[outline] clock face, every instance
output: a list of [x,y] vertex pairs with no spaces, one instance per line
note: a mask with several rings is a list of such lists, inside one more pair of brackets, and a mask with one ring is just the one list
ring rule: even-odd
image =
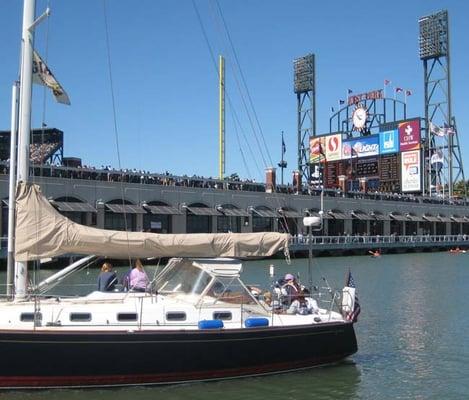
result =
[[355,109],[352,115],[352,121],[355,128],[359,130],[363,129],[365,126],[367,117],[367,113],[366,109],[360,106]]

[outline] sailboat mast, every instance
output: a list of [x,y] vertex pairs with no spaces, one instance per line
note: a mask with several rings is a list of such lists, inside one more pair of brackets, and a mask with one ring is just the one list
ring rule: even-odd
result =
[[12,99],[11,122],[10,147],[10,163],[9,186],[8,220],[8,244],[7,267],[7,296],[10,297],[13,293],[14,253],[14,237],[15,215],[15,199],[16,177],[16,156],[18,121],[18,104],[19,82],[15,82],[12,88]]
[[[29,152],[31,125],[32,80],[33,64],[33,53],[35,4],[36,0],[24,0],[22,38],[22,53],[21,62],[20,85],[19,125],[18,134],[18,152],[17,181],[27,182],[29,179]],[[27,282],[27,262],[15,262],[15,299],[20,299],[25,298]]]

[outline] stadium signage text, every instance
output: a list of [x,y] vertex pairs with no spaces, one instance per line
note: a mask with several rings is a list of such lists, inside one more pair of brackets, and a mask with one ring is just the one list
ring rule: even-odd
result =
[[351,105],[356,104],[364,100],[370,100],[383,99],[384,97],[383,89],[378,89],[380,90],[376,90],[360,94],[348,96],[348,105]]

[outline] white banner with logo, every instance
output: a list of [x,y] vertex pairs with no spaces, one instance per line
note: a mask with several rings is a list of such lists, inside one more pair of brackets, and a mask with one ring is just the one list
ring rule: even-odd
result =
[[342,135],[340,134],[336,134],[332,135],[326,136],[326,140],[325,147],[326,153],[325,151],[327,161],[336,161],[341,159],[342,157]]
[[401,153],[401,158],[402,192],[416,192],[421,191],[421,169],[420,154],[420,150],[414,150],[410,151]]

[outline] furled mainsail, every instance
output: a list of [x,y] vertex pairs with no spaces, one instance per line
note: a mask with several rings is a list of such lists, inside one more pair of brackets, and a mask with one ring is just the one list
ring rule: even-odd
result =
[[61,215],[42,194],[39,186],[33,184],[20,182],[17,187],[16,206],[16,226],[15,253],[16,261],[25,261],[58,256],[65,254],[97,255],[115,258],[142,257],[225,257],[241,258],[270,256],[282,249],[288,250],[289,235],[274,232],[252,233],[190,234],[160,234],[136,232],[127,232],[99,229],[78,224]]

